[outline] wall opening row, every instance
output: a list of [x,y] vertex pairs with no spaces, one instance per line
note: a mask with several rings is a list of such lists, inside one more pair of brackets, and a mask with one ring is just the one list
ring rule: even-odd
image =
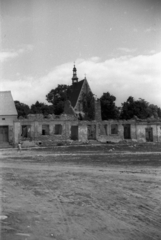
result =
[[[90,124],[92,125],[87,125],[87,134],[88,140],[96,140],[96,125],[94,124]],[[22,125],[21,130],[21,136],[24,138],[31,138],[31,125]],[[3,142],[8,141],[8,126],[1,126],[0,129],[0,142]],[[129,124],[123,124],[123,133],[124,139],[131,139],[131,125]],[[153,129],[152,127],[148,127],[146,128],[145,129],[145,140],[148,142],[153,142]],[[78,140],[79,138],[79,136],[78,131],[79,133],[78,127],[79,129],[78,125],[74,126],[71,126],[71,139],[74,140]],[[62,124],[55,124],[54,129],[54,135],[62,135],[63,128]],[[99,131],[100,135],[108,135],[108,125],[106,124],[102,125],[99,125]],[[110,127],[110,134],[113,135],[118,135],[119,133],[118,124],[111,124]],[[50,135],[50,125],[48,124],[42,124],[42,130],[41,134],[44,135]]]

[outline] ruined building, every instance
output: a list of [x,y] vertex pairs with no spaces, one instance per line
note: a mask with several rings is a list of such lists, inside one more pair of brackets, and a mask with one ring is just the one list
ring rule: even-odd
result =
[[91,121],[87,121],[79,120],[76,113],[82,112],[81,99],[83,93],[87,93],[91,90],[86,78],[78,82],[77,71],[74,65],[73,71],[72,84],[72,92],[70,96],[70,100],[65,103],[64,113],[58,116],[53,114],[45,118],[42,114],[28,115],[28,119],[17,119],[17,113],[11,93],[12,92],[0,92],[0,146],[4,144],[16,145],[18,141],[22,141],[24,145],[33,146],[40,144],[43,145],[51,145],[57,143],[70,142],[75,141],[85,143],[92,140],[100,142],[117,142],[126,140],[128,141],[151,142],[161,142],[161,120],[149,119],[141,120],[137,119],[127,120],[114,120],[102,121],[101,116],[101,109],[99,100],[95,100],[95,120]]

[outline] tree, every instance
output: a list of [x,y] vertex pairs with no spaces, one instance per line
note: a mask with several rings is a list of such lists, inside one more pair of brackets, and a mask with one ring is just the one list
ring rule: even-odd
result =
[[134,98],[130,96],[127,100],[127,101],[122,104],[122,106],[120,118],[123,119],[131,119],[135,117],[135,116],[141,119],[145,119],[151,117],[157,118],[161,116],[161,111],[159,107],[158,109],[158,106],[151,104],[148,103],[148,102],[141,98],[138,99],[140,100],[135,100]]
[[85,115],[84,116],[84,120],[94,120],[95,118],[95,103],[94,94],[93,96],[92,92],[88,92],[90,93],[83,93],[82,96],[82,100],[80,100],[80,102],[82,105],[83,111]]
[[161,118],[161,110],[158,106],[157,114],[158,112],[158,117]]
[[18,119],[20,116],[26,118],[30,111],[30,110],[29,106],[16,100],[17,101],[14,101],[16,109],[17,109],[18,115]]
[[154,117],[155,118],[161,118],[161,110],[157,105],[151,104],[150,104],[148,109],[149,111],[149,115]]
[[53,104],[54,109],[54,113],[57,115],[59,115],[63,113],[64,109],[64,105],[66,100],[69,99],[69,96],[71,92],[71,87],[66,85],[58,85],[58,87],[54,89],[51,90],[46,96],[46,100],[49,102]]
[[54,112],[54,110],[53,105],[49,105],[42,103],[38,101],[36,101],[36,103],[31,105],[31,108],[30,113],[35,114],[41,114],[46,115],[55,113]]
[[148,103],[143,99],[136,100],[132,97],[130,96],[127,100],[127,101],[122,104],[122,107],[120,117],[122,119],[131,119],[135,117],[137,117],[143,119],[148,117],[149,116],[148,111]]
[[119,108],[115,105],[116,97],[112,95],[111,96],[109,92],[105,93],[104,92],[100,99],[101,107],[102,120],[114,119],[118,119],[119,117]]

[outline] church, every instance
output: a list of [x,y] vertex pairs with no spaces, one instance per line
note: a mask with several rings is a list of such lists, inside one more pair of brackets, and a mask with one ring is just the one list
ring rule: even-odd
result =
[[71,93],[69,99],[71,103],[71,105],[75,111],[76,113],[81,112],[83,112],[83,108],[81,103],[82,97],[83,99],[83,94],[89,94],[87,93],[92,92],[89,85],[87,80],[86,77],[83,80],[79,81],[78,80],[77,74],[77,70],[74,64],[73,71],[72,82],[71,89]]
[[[72,81],[72,85],[70,85],[70,94],[68,98],[68,101],[65,103],[64,114],[73,114],[73,113],[77,116],[78,120],[83,120],[85,115],[84,111],[83,110],[83,105],[82,101],[84,97],[84,94],[92,93],[93,94],[86,78],[86,77],[83,79],[79,81],[77,75],[77,70],[74,64],[73,71],[73,75],[71,79]],[[93,119],[99,121],[103,120],[102,119],[101,114],[101,109],[100,100],[95,98],[94,100]]]

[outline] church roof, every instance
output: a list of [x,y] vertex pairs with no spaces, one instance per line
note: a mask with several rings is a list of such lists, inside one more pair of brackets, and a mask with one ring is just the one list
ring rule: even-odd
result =
[[72,92],[69,99],[73,108],[74,108],[76,104],[81,90],[84,82],[86,80],[82,80],[80,81],[76,83],[75,82],[73,86],[72,84]]
[[12,91],[0,91],[0,115],[17,115],[17,111],[12,97],[11,92]]

